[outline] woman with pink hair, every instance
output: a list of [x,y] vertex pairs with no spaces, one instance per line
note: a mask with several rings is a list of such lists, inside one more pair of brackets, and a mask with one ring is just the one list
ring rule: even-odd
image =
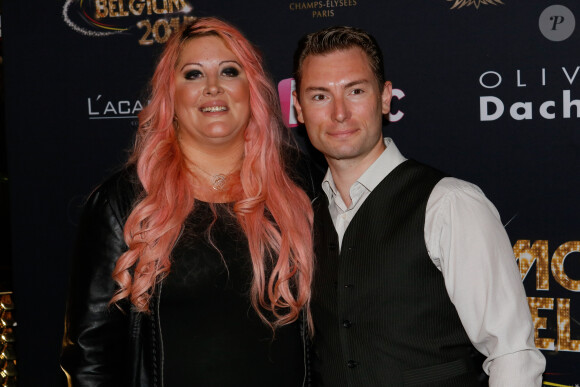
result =
[[71,285],[61,363],[71,386],[297,386],[305,384],[303,330],[311,328],[309,308],[313,264],[312,241],[312,212],[304,181],[291,171],[300,155],[280,117],[277,94],[263,67],[260,55],[238,30],[216,18],[199,18],[173,34],[163,51],[151,83],[150,103],[141,113],[135,147],[127,166],[96,189],[89,199],[81,219]]

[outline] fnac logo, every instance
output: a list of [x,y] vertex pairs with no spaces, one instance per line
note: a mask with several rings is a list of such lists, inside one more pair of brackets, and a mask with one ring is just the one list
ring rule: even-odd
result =
[[284,124],[289,128],[298,126],[292,95],[293,91],[296,89],[295,84],[295,80],[292,78],[288,78],[279,82],[278,86],[278,90],[281,108]]
[[193,11],[193,7],[184,0],[66,0],[62,13],[65,23],[73,30],[86,36],[97,37],[102,37],[120,34],[136,34],[140,35],[139,44],[144,45],[151,45],[155,43],[164,43],[169,37],[172,31],[178,28],[183,23],[195,18],[188,15]]
[[[278,86],[278,90],[283,120],[287,127],[296,127],[298,124],[296,117],[294,105],[292,97],[292,92],[296,89],[295,84],[295,80],[292,78],[287,78],[279,82]],[[400,110],[396,112],[389,112],[389,122],[395,122],[399,121],[404,117],[404,112]],[[399,89],[392,89],[392,98],[399,100],[405,97],[405,93]]]

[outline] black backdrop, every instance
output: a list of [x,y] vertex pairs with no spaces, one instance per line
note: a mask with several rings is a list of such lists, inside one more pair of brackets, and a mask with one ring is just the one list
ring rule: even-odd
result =
[[347,24],[365,28],[375,35],[384,49],[387,76],[399,92],[392,109],[402,117],[387,126],[387,134],[393,137],[404,154],[478,184],[499,209],[516,252],[537,326],[537,344],[549,361],[544,382],[563,386],[580,384],[579,358],[580,342],[580,230],[580,164],[578,148],[580,139],[580,28],[576,28],[574,16],[580,16],[580,4],[573,0],[544,1],[486,0],[377,1],[363,0],[293,1],[171,0],[65,0],[61,1],[3,2],[6,95],[6,119],[11,202],[14,298],[18,311],[18,361],[20,386],[52,386],[62,382],[58,362],[70,256],[81,204],[93,187],[126,159],[136,124],[135,116],[144,102],[147,79],[151,76],[156,56],[171,26],[191,16],[217,15],[237,25],[264,53],[266,64],[277,83],[291,77],[292,55],[298,39],[305,33],[330,25]]

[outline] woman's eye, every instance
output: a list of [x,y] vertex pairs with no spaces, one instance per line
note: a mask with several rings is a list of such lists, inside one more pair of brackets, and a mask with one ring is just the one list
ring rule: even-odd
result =
[[185,73],[185,79],[191,80],[200,78],[202,75],[201,71],[197,70],[190,70]]
[[223,74],[228,77],[236,77],[238,76],[240,72],[237,68],[233,67],[228,67],[222,70],[222,74]]

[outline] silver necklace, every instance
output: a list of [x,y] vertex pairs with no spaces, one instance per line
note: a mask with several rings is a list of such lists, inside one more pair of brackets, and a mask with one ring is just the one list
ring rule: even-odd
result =
[[191,162],[192,167],[193,166],[209,177],[213,190],[218,191],[222,191],[226,187],[228,178],[237,168],[237,166],[235,167],[229,172],[225,174],[221,173],[216,174],[212,174],[206,171],[197,165]]

